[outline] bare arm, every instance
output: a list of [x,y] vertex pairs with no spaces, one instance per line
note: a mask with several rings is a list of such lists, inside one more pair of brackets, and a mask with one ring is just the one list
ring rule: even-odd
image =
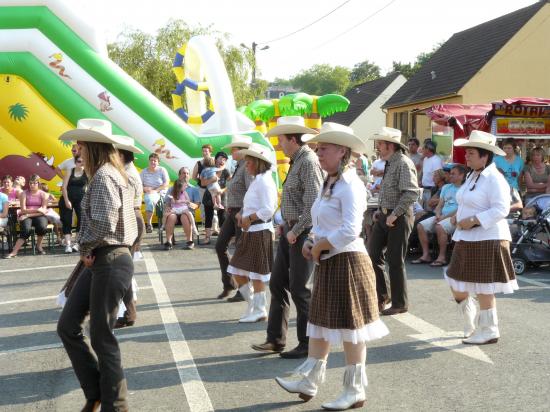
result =
[[65,205],[68,209],[72,209],[72,206],[70,201],[68,197],[68,194],[67,189],[70,177],[70,173],[66,173],[63,178],[62,194],[65,204]]
[[[525,172],[525,179],[526,185],[528,192],[544,192],[546,189],[547,191],[548,179],[546,183],[534,183],[532,179],[531,175],[529,172]],[[550,181],[550,177],[549,175],[549,179]]]

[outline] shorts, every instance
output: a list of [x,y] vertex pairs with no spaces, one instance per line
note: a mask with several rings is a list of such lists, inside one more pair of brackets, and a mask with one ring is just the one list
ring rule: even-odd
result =
[[157,203],[159,202],[161,196],[158,192],[156,193],[145,193],[144,196],[145,210],[148,212],[153,212]]
[[454,233],[456,226],[451,223],[451,217],[447,218],[439,222],[436,222],[436,218],[437,217],[433,216],[418,223],[422,225],[426,232],[431,233],[435,233],[435,227],[438,223],[444,230],[447,234],[451,235]]

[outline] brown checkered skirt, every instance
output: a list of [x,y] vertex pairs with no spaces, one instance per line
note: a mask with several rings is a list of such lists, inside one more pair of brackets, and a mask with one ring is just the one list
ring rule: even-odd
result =
[[379,318],[378,306],[376,290],[376,277],[368,254],[359,252],[344,252],[333,256],[325,260],[321,260],[320,265],[316,267],[309,313],[309,322],[314,325],[332,329],[359,329]]
[[272,232],[267,229],[259,231],[251,232],[242,232],[236,244],[236,250],[229,264],[235,268],[259,274],[270,274],[273,260],[273,247]]
[[506,240],[486,240],[482,241],[459,241],[455,244],[452,255],[451,260],[446,272],[448,277],[458,281],[474,283],[508,283],[515,278],[510,252],[510,242]]

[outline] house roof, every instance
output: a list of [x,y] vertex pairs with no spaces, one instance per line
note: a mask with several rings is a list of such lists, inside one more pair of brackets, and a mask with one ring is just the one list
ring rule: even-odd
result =
[[344,96],[349,99],[350,103],[347,111],[343,112],[339,112],[323,119],[323,121],[337,122],[338,123],[349,126],[363,111],[375,101],[382,93],[399,75],[399,73],[392,73],[384,77],[371,81],[366,82],[358,85],[349,90]]
[[463,86],[515,35],[548,1],[539,1],[529,6],[455,34],[435,52],[433,56],[423,65],[421,69],[404,84],[383,106],[384,108],[404,105],[450,95],[458,93]]

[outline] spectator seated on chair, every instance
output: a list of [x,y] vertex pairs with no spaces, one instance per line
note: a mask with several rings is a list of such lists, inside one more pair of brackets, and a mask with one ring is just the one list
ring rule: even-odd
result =
[[431,195],[427,202],[427,206],[425,209],[428,211],[433,211],[438,204],[442,187],[447,184],[446,179],[446,172],[442,169],[437,169],[433,174],[433,180],[436,185],[432,188]]
[[14,178],[10,175],[6,175],[2,177],[2,187],[0,188],[0,192],[4,194],[8,197],[8,201],[15,204],[18,200],[19,196],[22,191],[22,189],[14,185]]
[[9,202],[8,197],[6,194],[0,192],[0,227],[4,228],[7,227],[8,221]]
[[194,218],[193,214],[195,209],[197,209],[200,203],[200,194],[197,188],[190,186],[188,182],[189,180],[190,172],[187,167],[182,167],[179,171],[177,179],[167,193],[165,197],[165,207],[163,215],[164,226],[166,231],[166,236],[165,249],[170,250],[173,246],[173,236],[176,223],[181,222],[186,238],[186,242],[183,249],[191,249],[194,247],[193,236],[194,231],[196,231]]
[[[61,230],[62,224],[60,216],[56,211],[49,207],[45,215],[48,221],[48,223],[53,225],[55,234],[56,234],[57,242],[60,246],[62,243],[62,232]],[[49,193],[49,189],[47,183],[41,183],[40,186],[42,191],[47,194],[48,198],[48,203],[57,203],[57,199],[54,195]]]
[[31,236],[33,226],[37,237],[36,248],[39,254],[45,254],[42,245],[43,238],[47,231],[48,222],[46,217],[48,200],[48,195],[40,189],[39,175],[32,175],[29,180],[29,189],[22,192],[19,197],[20,205],[20,213],[18,218],[20,226],[20,234],[12,252],[4,257],[9,259],[15,257],[27,239]]
[[169,185],[169,179],[167,170],[163,167],[159,165],[160,159],[157,153],[151,153],[149,156],[149,166],[141,171],[140,176],[142,181],[144,194],[144,199],[146,214],[145,224],[147,233],[152,233],[152,218],[155,207],[160,198],[164,196]]
[[430,255],[428,233],[436,233],[439,248],[439,252],[438,256],[431,266],[444,266],[447,264],[446,259],[446,254],[448,237],[454,233],[455,225],[451,219],[456,213],[458,206],[456,199],[456,194],[463,183],[465,176],[466,170],[464,166],[458,164],[452,167],[450,174],[450,179],[451,183],[444,185],[441,190],[439,201],[435,209],[435,216],[426,219],[417,224],[418,235],[422,249],[422,256],[411,263],[431,263]]

